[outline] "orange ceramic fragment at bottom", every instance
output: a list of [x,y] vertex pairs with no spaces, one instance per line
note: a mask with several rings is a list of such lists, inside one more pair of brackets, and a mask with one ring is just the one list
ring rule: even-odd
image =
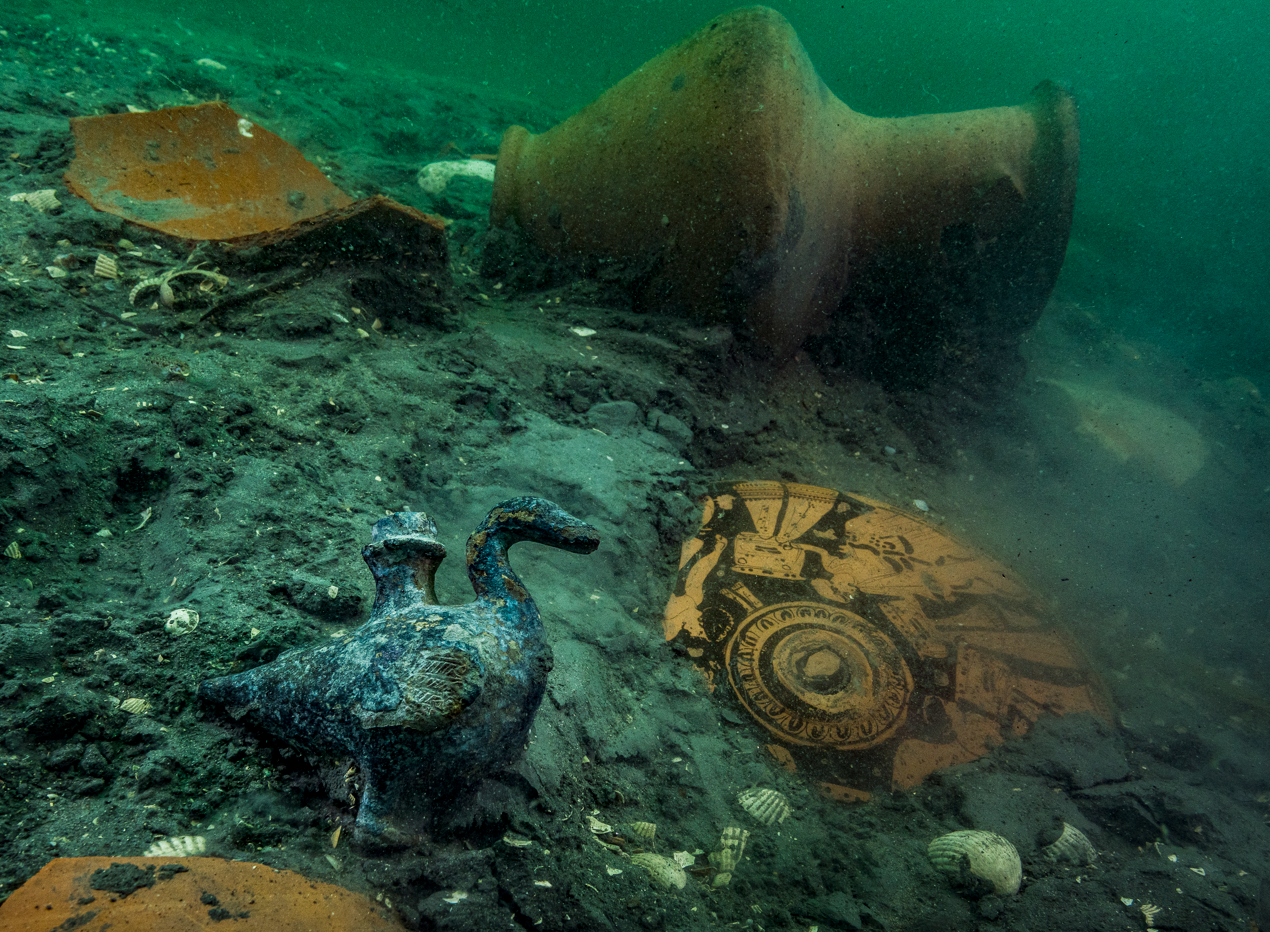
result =
[[[71,929],[81,932],[102,932],[107,929],[134,932],[185,932],[195,930],[232,928],[236,932],[401,932],[404,928],[383,907],[365,897],[336,886],[309,880],[300,874],[253,863],[210,858],[84,857],[54,859],[0,905],[0,932]],[[136,875],[152,881],[124,895],[100,887],[120,887],[108,879]],[[112,875],[103,874],[114,865],[124,865]],[[172,872],[171,864],[185,870]]]
[[225,240],[277,230],[353,203],[353,199],[341,191],[290,144],[219,102],[142,112],[71,119],[77,154],[64,176],[69,189],[96,208],[177,237],[199,240]]

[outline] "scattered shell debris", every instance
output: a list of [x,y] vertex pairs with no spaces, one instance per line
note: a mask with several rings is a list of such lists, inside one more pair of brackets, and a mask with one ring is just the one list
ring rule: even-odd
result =
[[146,290],[153,287],[158,289],[160,301],[165,307],[172,308],[176,302],[176,294],[171,283],[178,278],[190,275],[201,276],[203,281],[198,284],[199,289],[206,291],[216,288],[223,288],[229,284],[229,277],[216,271],[203,269],[201,263],[189,268],[178,268],[167,271],[160,275],[144,279],[132,288],[128,295],[129,304],[134,306],[139,295]]
[[601,821],[591,814],[587,818],[588,826],[591,832],[595,834],[611,834],[613,830],[612,826]]
[[1057,863],[1069,863],[1081,866],[1092,864],[1096,858],[1096,850],[1086,835],[1078,829],[1064,822],[1062,835],[1054,842],[1043,847],[1042,851],[1047,860]]
[[1017,893],[1022,880],[1022,865],[1017,849],[1005,838],[994,833],[974,830],[962,830],[943,835],[930,842],[927,850],[928,858],[937,869],[952,876],[959,876],[964,865],[970,874],[990,883],[997,895],[1011,895]]
[[479,159],[467,159],[435,162],[423,166],[418,172],[417,179],[420,188],[426,193],[435,195],[444,192],[454,177],[476,177],[493,183],[496,163]]
[[192,633],[198,626],[200,619],[199,613],[190,609],[181,608],[171,611],[165,623],[165,631],[172,636],[177,637]]
[[42,189],[31,192],[22,192],[11,195],[9,199],[12,202],[24,202],[40,213],[58,209],[62,206],[54,189]]
[[132,714],[141,715],[145,715],[152,709],[152,705],[146,699],[134,697],[125,700],[120,703],[119,708],[123,711]]
[[710,853],[708,860],[717,872],[712,882],[715,887],[725,886],[730,882],[733,872],[741,860],[750,832],[739,827],[731,826],[725,828],[720,839],[718,850]]
[[630,834],[634,837],[647,844],[651,844],[654,841],[656,833],[656,824],[651,822],[639,821],[629,823],[628,828]]
[[182,857],[202,855],[206,850],[206,839],[202,836],[171,836],[160,839],[153,843],[144,853],[143,857]]
[[643,852],[632,855],[630,859],[631,863],[643,868],[649,875],[655,885],[663,889],[669,889],[673,888],[681,890],[686,886],[687,876],[682,867],[674,861],[661,855],[649,852]]
[[779,824],[789,817],[793,810],[786,796],[777,790],[765,788],[753,788],[738,794],[738,802],[745,811],[763,825]]
[[109,279],[118,279],[119,273],[117,262],[113,257],[101,252],[96,258],[94,266],[94,275],[98,277]]

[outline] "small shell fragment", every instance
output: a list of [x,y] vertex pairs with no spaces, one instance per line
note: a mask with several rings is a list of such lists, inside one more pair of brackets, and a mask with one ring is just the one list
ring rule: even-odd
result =
[[66,269],[57,265],[50,265],[46,267],[46,271],[50,279],[60,279],[68,277],[68,273]]
[[227,70],[226,66],[210,58],[200,58],[194,63],[200,66],[214,70]]
[[342,826],[336,826],[330,837],[330,843],[332,848],[337,848],[342,831]]
[[730,881],[733,872],[741,860],[750,832],[739,827],[729,826],[722,833],[718,850],[710,853],[708,857],[709,863],[718,870],[712,882],[715,887],[726,886]]
[[13,541],[7,546],[3,552],[5,556],[14,559],[21,559],[23,556],[17,541]]
[[663,889],[669,889],[674,888],[682,890],[686,886],[687,876],[683,869],[672,860],[660,855],[649,852],[633,854],[630,859],[631,863],[645,869],[655,885]]
[[119,275],[117,263],[113,257],[103,253],[99,253],[94,264],[94,275],[98,277],[109,279],[117,279]]
[[144,853],[143,857],[178,857],[197,856],[203,854],[206,850],[206,839],[202,836],[190,836],[171,836],[160,839],[150,846]]
[[494,163],[483,160],[454,160],[430,163],[420,169],[417,176],[417,181],[421,189],[428,194],[437,195],[445,191],[452,179],[458,176],[466,176],[480,178],[492,183],[494,179],[495,167]]
[[120,703],[120,709],[131,714],[142,715],[147,713],[151,710],[152,706],[146,699],[133,697],[125,700]]
[[576,326],[571,328],[570,327],[570,332],[580,337],[589,337],[594,335],[598,332],[591,328],[580,326]]
[[588,826],[591,832],[595,834],[610,834],[613,830],[612,826],[605,823],[594,817],[589,815],[587,818]]
[[935,838],[928,846],[927,853],[932,864],[940,871],[955,876],[960,875],[964,867],[970,874],[990,883],[996,895],[1011,895],[1017,893],[1022,880],[1022,865],[1017,849],[1006,839],[994,833],[974,830],[962,830]]
[[503,836],[502,840],[505,845],[516,848],[523,848],[532,846],[533,842],[531,839],[518,835],[509,832]]
[[192,632],[197,628],[200,618],[198,613],[190,609],[180,608],[172,611],[165,623],[165,629],[167,633],[175,637],[183,636]]
[[1057,863],[1069,863],[1081,866],[1092,864],[1096,858],[1096,850],[1086,835],[1078,829],[1064,822],[1062,835],[1054,842],[1042,848],[1043,855],[1050,861]]
[[456,890],[444,897],[443,896],[443,901],[452,905],[457,904],[467,899],[469,895],[466,891]]
[[62,205],[57,197],[54,189],[43,189],[38,191],[18,193],[10,196],[10,202],[24,202],[37,211],[42,213],[47,211],[59,209]]
[[786,796],[777,790],[764,788],[752,788],[739,794],[738,801],[743,809],[764,826],[782,823],[792,813],[792,808]]
[[628,824],[629,834],[647,844],[651,844],[655,838],[656,832],[656,823],[648,822],[639,821]]

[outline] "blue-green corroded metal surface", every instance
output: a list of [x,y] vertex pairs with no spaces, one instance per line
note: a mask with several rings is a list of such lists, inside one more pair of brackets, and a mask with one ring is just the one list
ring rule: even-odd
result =
[[363,555],[376,579],[377,593],[370,620],[337,642],[293,650],[253,670],[203,682],[199,698],[309,751],[356,761],[363,787],[357,814],[357,830],[370,837],[407,836],[427,825],[434,810],[485,775],[495,772],[519,755],[544,692],[553,657],[535,603],[508,562],[507,548],[523,539],[579,553],[591,553],[600,545],[597,531],[548,500],[528,497],[509,500],[495,506],[467,542],[468,572],[477,600],[462,606],[436,605],[431,578],[445,553],[432,522],[422,513],[402,512],[378,521]]

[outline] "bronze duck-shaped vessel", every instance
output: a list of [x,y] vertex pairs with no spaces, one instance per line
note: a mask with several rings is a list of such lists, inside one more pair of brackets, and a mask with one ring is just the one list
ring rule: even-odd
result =
[[526,496],[497,504],[467,541],[468,574],[477,600],[462,606],[437,605],[432,578],[445,553],[431,520],[419,512],[400,512],[378,521],[362,554],[376,579],[377,594],[369,620],[337,642],[288,651],[269,663],[241,673],[205,681],[199,688],[199,698],[303,749],[334,760],[355,761],[361,790],[355,823],[359,838],[406,841],[429,828],[439,805],[451,802],[483,777],[499,771],[520,753],[545,689],[553,659],[537,607],[507,559],[510,546],[523,539],[579,553],[591,553],[600,545],[597,531],[550,501]]

